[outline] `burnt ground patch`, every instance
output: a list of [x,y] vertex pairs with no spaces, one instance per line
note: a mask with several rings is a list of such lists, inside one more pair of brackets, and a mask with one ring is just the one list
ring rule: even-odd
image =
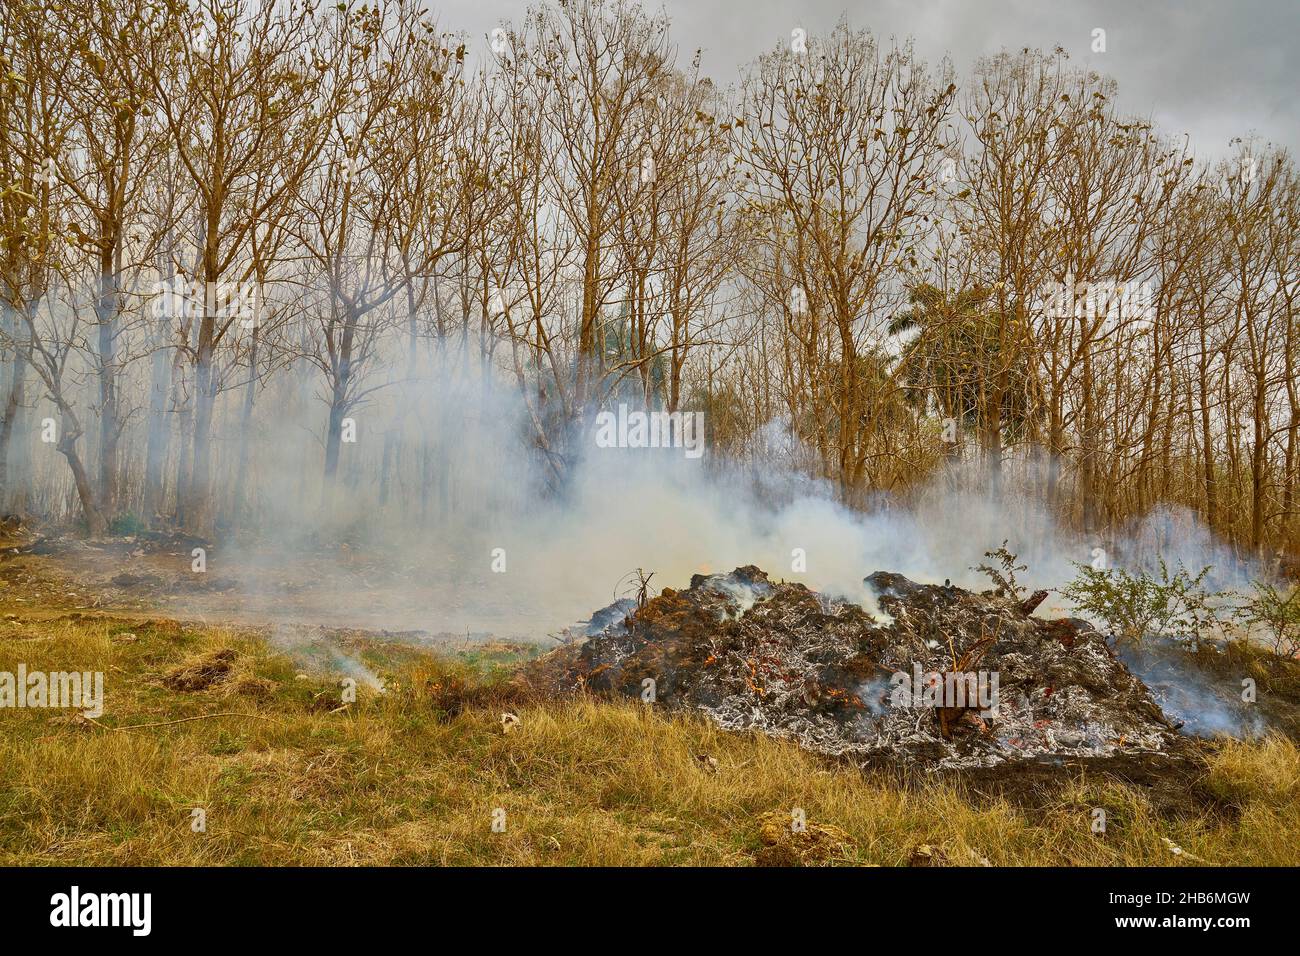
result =
[[[1082,773],[1114,776],[1151,791],[1154,804],[1177,813],[1214,803],[1209,794],[1189,785],[1205,772],[1195,747],[1102,633],[1084,619],[1036,619],[1032,606],[1013,596],[915,582],[885,571],[866,578],[879,612],[772,579],[752,565],[726,574],[696,575],[687,590],[668,590],[641,605],[605,608],[592,617],[601,622],[550,655],[523,668],[520,680],[553,693],[580,691],[646,699],[670,710],[699,710],[727,730],[753,730],[796,741],[809,750],[856,761],[863,766],[965,772],[972,787],[1030,803],[1040,781]],[[997,680],[995,708],[977,699],[953,699],[944,692],[978,673]]]

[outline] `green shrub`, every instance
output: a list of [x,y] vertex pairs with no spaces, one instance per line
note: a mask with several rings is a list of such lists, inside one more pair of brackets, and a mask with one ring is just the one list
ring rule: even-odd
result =
[[1253,598],[1238,607],[1235,612],[1238,620],[1254,632],[1264,632],[1273,651],[1279,657],[1294,658],[1300,651],[1300,586],[1292,586],[1288,593],[1269,583],[1256,580],[1252,585],[1255,593]]
[[1014,600],[1021,600],[1026,589],[1017,582],[1015,573],[1027,570],[1027,564],[1017,564],[1018,556],[1007,548],[1008,538],[1004,540],[999,548],[985,552],[985,557],[997,561],[997,566],[990,564],[981,564],[971,569],[981,572],[991,579],[998,594]]
[[120,515],[112,520],[109,527],[110,534],[117,536],[131,536],[139,534],[147,530],[147,525],[140,517],[129,513]]
[[1172,575],[1162,558],[1159,562],[1159,574],[1140,569],[1132,571],[1122,568],[1100,569],[1077,562],[1078,576],[1059,590],[1083,616],[1103,621],[1118,640],[1139,643],[1147,636],[1162,635],[1193,642],[1205,628],[1217,619],[1211,603],[1219,594],[1207,590],[1203,582],[1212,569],[1207,566],[1194,576],[1180,565]]

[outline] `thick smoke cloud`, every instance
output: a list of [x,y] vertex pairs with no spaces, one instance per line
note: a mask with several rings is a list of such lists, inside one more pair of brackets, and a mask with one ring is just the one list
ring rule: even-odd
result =
[[[560,491],[549,485],[540,457],[528,454],[524,405],[510,382],[453,374],[416,388],[404,386],[357,412],[357,443],[345,445],[337,487],[327,493],[293,450],[294,437],[310,432],[311,419],[295,420],[289,403],[280,404],[267,445],[281,450],[272,468],[264,467],[257,491],[270,521],[219,552],[220,567],[236,569],[246,600],[268,612],[336,626],[370,626],[435,634],[542,640],[629,592],[629,572],[653,573],[652,587],[686,587],[692,574],[757,564],[770,574],[875,608],[862,578],[877,570],[898,571],[918,581],[984,589],[991,581],[975,569],[1003,540],[1028,568],[1019,578],[1029,587],[1057,588],[1076,575],[1075,563],[1153,564],[1157,557],[1193,569],[1214,564],[1218,586],[1240,586],[1258,570],[1237,561],[1189,512],[1160,508],[1126,533],[1102,540],[1064,530],[1025,490],[1039,481],[1033,471],[1008,471],[1001,499],[989,493],[977,464],[960,465],[906,496],[881,496],[864,512],[839,503],[832,486],[778,464],[737,464],[710,450],[696,459],[683,448],[602,447],[593,424],[578,426],[568,478]],[[422,489],[411,476],[393,482],[392,496],[403,495],[402,507],[379,505],[378,472],[385,434],[406,435],[417,420],[429,440],[406,451],[436,478]],[[292,605],[279,605],[280,578],[295,583]],[[1065,613],[1070,609],[1054,593],[1040,613]],[[791,442],[781,422],[768,429]],[[318,409],[302,404],[304,416],[318,416]]]

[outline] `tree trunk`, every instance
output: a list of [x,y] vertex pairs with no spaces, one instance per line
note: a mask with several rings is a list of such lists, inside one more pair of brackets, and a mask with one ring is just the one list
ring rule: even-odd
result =
[[232,526],[237,527],[247,511],[245,490],[250,457],[252,418],[256,392],[259,343],[258,328],[253,326],[249,365],[250,367],[249,379],[246,384],[241,415],[239,447],[236,472],[234,478],[231,507],[231,516]]
[[173,370],[173,406],[177,411],[177,445],[175,489],[176,493],[176,524],[184,528],[188,523],[188,505],[190,493],[190,474],[189,469],[191,461],[188,444],[191,433],[190,425],[193,415],[193,401],[185,392],[186,365],[178,363]]
[[[26,372],[26,358],[20,349],[16,348],[12,366],[12,373],[4,398],[3,417],[0,421],[0,505],[17,510],[15,503],[16,496],[11,486],[13,474],[10,465],[10,451],[15,422],[23,403]],[[5,329],[11,339],[16,339],[17,322],[11,307],[5,303],[1,320],[5,323]]]
[[100,509],[106,519],[111,521],[116,514],[117,504],[118,454],[117,450],[119,433],[116,370],[117,301],[114,262],[116,244],[109,235],[101,238],[104,250],[100,263],[99,293],[96,304],[96,314],[98,330],[98,372],[100,391],[99,477]]
[[218,385],[214,363],[214,346],[215,322],[213,316],[205,315],[201,323],[197,351],[194,402],[193,452],[186,499],[186,523],[196,534],[205,535],[211,532],[212,517],[211,450],[211,432],[214,408]]
[[62,420],[60,437],[56,447],[65,458],[73,475],[75,487],[84,513],[90,535],[96,537],[103,535],[107,529],[107,523],[101,509],[92,483],[76,448],[76,443],[82,432],[79,424],[68,408],[64,405],[61,409]]
[[1207,351],[1206,332],[1203,325],[1200,331],[1201,358],[1199,372],[1200,425],[1202,443],[1204,495],[1207,527],[1212,531],[1216,531],[1217,521],[1217,499],[1216,476],[1213,451],[1212,417],[1210,407],[1210,382],[1209,371],[1210,361]]
[[1267,430],[1268,426],[1266,406],[1267,388],[1266,370],[1261,356],[1257,370],[1254,397],[1253,443],[1251,465],[1252,472],[1251,485],[1251,525],[1250,540],[1252,551],[1258,556],[1263,555],[1267,482]]
[[167,420],[167,397],[171,384],[171,358],[164,348],[157,348],[152,355],[145,470],[145,484],[141,510],[143,519],[152,528],[161,509],[165,486],[165,466],[170,435]]

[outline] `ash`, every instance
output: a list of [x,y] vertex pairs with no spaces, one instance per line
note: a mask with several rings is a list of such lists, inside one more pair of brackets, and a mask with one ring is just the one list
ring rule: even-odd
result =
[[[667,589],[640,607],[624,602],[596,612],[583,636],[539,662],[531,677],[555,690],[576,689],[636,697],[673,710],[699,710],[728,731],[751,730],[794,741],[813,751],[870,761],[881,758],[942,769],[990,766],[1004,762],[1167,752],[1179,736],[1146,687],[1112,651],[1104,636],[1085,620],[1033,618],[1032,604],[994,592],[975,593],[955,587],[918,584],[898,574],[878,572],[865,579],[883,613],[874,617],[857,604],[815,593],[799,583],[772,582],[762,570],[749,565],[726,574],[696,575],[686,590]],[[922,687],[951,675],[978,673],[995,680],[995,707],[973,698],[922,698]]]

